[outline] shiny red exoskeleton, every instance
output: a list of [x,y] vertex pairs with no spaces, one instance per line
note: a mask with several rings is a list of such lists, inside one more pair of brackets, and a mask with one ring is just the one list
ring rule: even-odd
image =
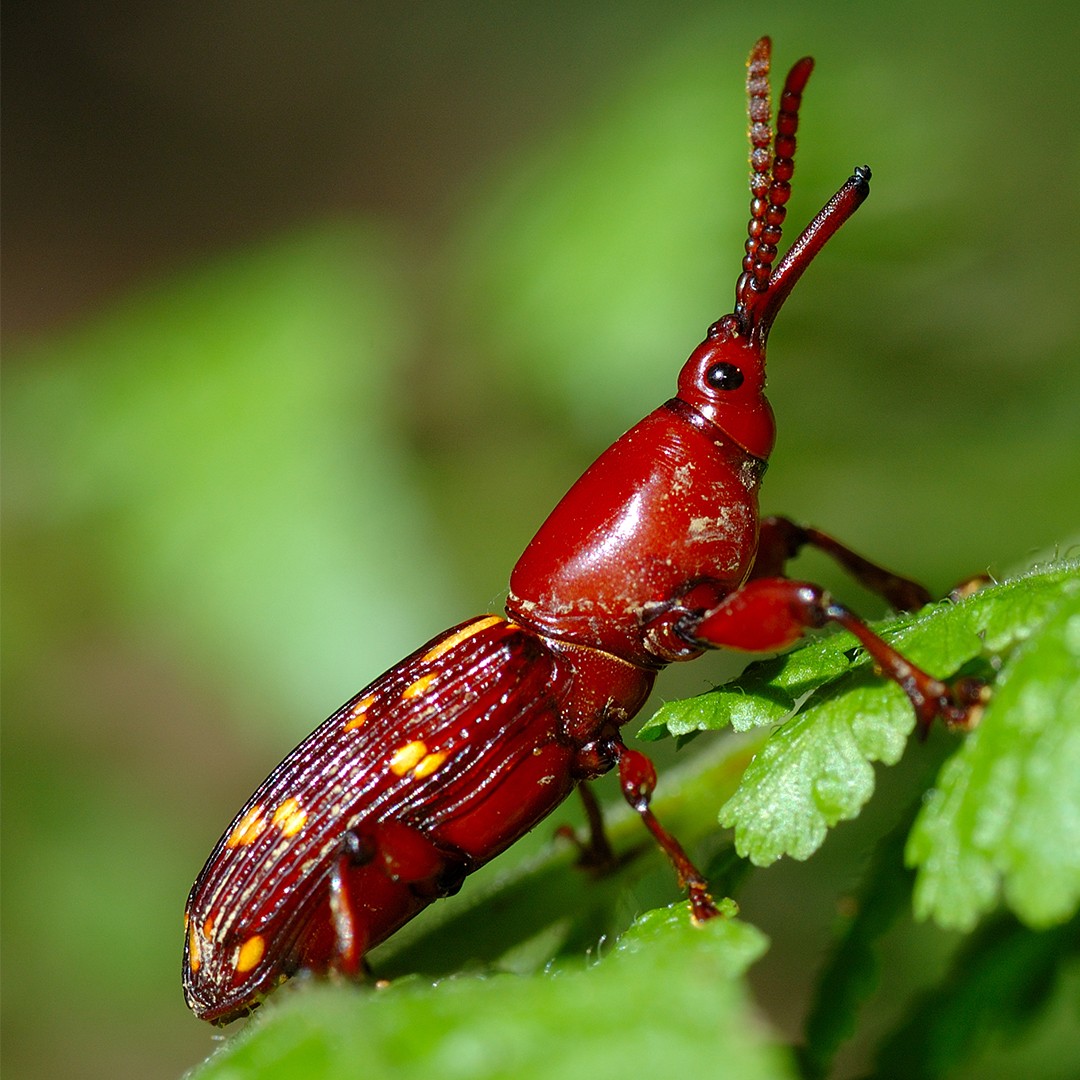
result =
[[619,729],[642,707],[659,669],[713,647],[772,652],[790,645],[808,629],[834,621],[854,633],[884,674],[905,689],[924,732],[936,716],[956,726],[971,722],[985,689],[972,679],[943,683],[911,665],[817,586],[783,577],[784,563],[806,544],[823,549],[898,608],[918,607],[930,598],[919,586],[871,564],[824,534],[777,517],[759,521],[757,492],[774,439],[773,415],[764,394],[766,340],[776,313],[811,260],[868,195],[869,169],[858,168],[774,267],[793,167],[798,108],[813,62],[801,59],[788,75],[772,132],[768,40],[756,43],[748,64],[752,198],[748,240],[733,313],[716,322],[680,372],[677,394],[615,442],[574,485],[541,527],[512,572],[506,616],[484,615],[446,631],[362,690],[294,750],[253,794],[215,847],[187,899],[183,982],[188,1004],[198,1016],[221,1024],[251,1010],[276,985],[300,968],[359,975],[367,951],[549,815],[576,786],[618,766],[623,793],[673,862],[699,922],[718,914],[704,879],[648,808],[656,776],[646,757],[624,746]]

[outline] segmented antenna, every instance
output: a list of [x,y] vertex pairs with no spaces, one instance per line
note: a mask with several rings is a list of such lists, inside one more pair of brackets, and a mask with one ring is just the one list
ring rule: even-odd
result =
[[794,171],[795,136],[803,91],[813,68],[813,58],[805,57],[795,63],[787,75],[777,115],[775,137],[771,125],[771,89],[770,85],[771,39],[763,36],[754,46],[748,60],[747,84],[751,172],[750,176],[751,202],[743,270],[736,288],[736,314],[743,317],[756,306],[752,293],[764,293],[769,286],[791,188],[790,182]]

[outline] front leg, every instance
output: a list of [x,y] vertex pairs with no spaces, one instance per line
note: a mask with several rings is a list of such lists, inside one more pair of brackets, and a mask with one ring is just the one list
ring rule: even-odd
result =
[[762,577],[748,581],[715,608],[699,617],[687,616],[675,628],[692,645],[755,652],[776,652],[793,644],[809,630],[834,622],[853,633],[884,675],[896,682],[909,698],[915,710],[920,736],[925,737],[934,719],[940,717],[949,727],[973,727],[989,694],[984,682],[967,676],[947,684],[916,667],[871,630],[863,621],[837,602],[817,585],[778,577]]

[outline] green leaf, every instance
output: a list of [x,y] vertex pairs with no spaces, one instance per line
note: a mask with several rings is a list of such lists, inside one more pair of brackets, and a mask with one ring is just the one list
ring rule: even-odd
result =
[[762,867],[785,855],[805,860],[823,844],[829,828],[857,815],[874,790],[873,760],[894,764],[900,756],[913,723],[910,706],[898,691],[886,695],[868,674],[848,680],[837,695],[824,696],[773,734],[747,770],[735,795],[720,809],[720,824],[735,828],[737,851]]
[[528,978],[512,975],[452,978],[433,985],[406,978],[381,991],[348,987],[301,986],[295,994],[279,993],[242,1033],[195,1075],[202,1080],[236,1080],[256,1076],[319,1078],[354,1077],[361,1071],[365,1078],[465,1080],[512,1076],[518,1080],[633,1075],[666,1075],[672,1067],[712,1076],[722,1061],[728,1074],[751,1080],[781,1080],[795,1075],[786,1056],[773,1044],[750,1008],[738,978],[767,947],[762,933],[738,920],[717,919],[697,928],[690,923],[686,905],[650,912],[632,927],[601,962]]
[[1048,618],[1006,662],[981,725],[944,766],[914,828],[906,851],[909,863],[918,868],[915,895],[916,913],[946,926],[968,929],[1004,895],[1007,906],[1032,928],[1052,925],[1071,917],[1080,899],[1080,581],[1073,580]]
[[[893,764],[900,759],[915,722],[912,709],[898,686],[875,675],[869,658],[847,633],[837,633],[809,643],[784,656],[753,664],[735,682],[685,703],[664,706],[642,729],[646,738],[733,726],[737,729],[783,721],[747,769],[738,790],[720,811],[720,824],[735,829],[737,851],[759,865],[767,865],[785,854],[804,860],[821,846],[830,828],[857,815],[875,790],[874,762]],[[1066,592],[1080,584],[1076,562],[1037,569],[1024,576],[986,589],[958,603],[941,603],[876,626],[882,637],[935,676],[946,677],[989,654],[1001,656],[1035,633]],[[1010,695],[994,711],[1008,710]]]
[[1051,931],[1035,932],[1004,917],[985,926],[959,950],[946,977],[926,993],[895,1032],[885,1039],[877,1054],[876,1080],[928,1080],[953,1075],[956,1068],[981,1049],[990,1051],[992,1074],[978,1069],[973,1075],[998,1075],[993,1066],[993,1044],[1011,1040],[1040,1014],[1054,990],[1059,973],[1080,948],[1080,924],[1076,921]]

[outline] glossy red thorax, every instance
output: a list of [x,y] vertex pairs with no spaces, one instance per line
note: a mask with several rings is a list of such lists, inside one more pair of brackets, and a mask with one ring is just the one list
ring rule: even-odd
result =
[[680,396],[667,402],[628,431],[596,461],[562,499],[529,544],[512,572],[507,609],[511,616],[549,636],[592,646],[646,667],[659,667],[673,660],[689,658],[700,651],[675,635],[674,626],[687,613],[708,610],[747,577],[757,545],[758,522],[757,490],[765,465]]

